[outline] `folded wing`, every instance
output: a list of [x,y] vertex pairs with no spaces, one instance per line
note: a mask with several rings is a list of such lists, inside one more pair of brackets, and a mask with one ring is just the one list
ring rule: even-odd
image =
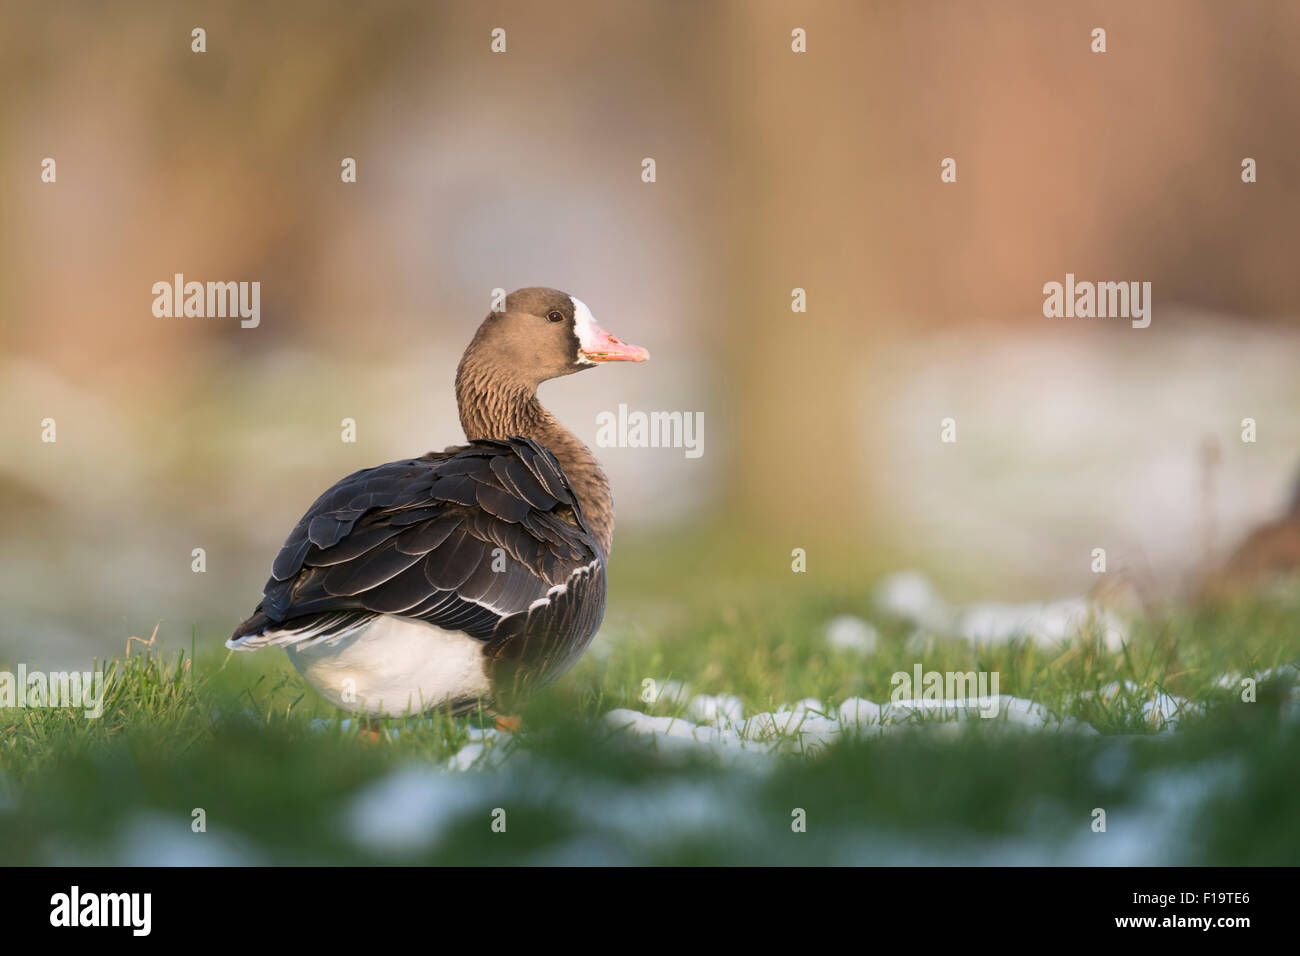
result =
[[483,440],[420,458],[389,463],[349,475],[324,493],[300,520],[277,556],[259,608],[234,633],[227,646],[244,649],[342,638],[379,614],[394,614],[464,633],[492,644],[488,655],[508,660],[534,656],[528,648],[558,637],[584,648],[598,625],[604,608],[603,555],[582,518],[580,504],[551,453],[530,439]]

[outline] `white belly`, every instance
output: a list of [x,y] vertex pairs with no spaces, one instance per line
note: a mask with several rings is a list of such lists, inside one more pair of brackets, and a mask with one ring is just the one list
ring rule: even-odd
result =
[[400,716],[434,709],[448,703],[487,695],[490,686],[482,653],[483,643],[459,632],[451,632],[417,621],[385,615],[357,631],[332,643],[324,641],[303,648],[287,647],[288,654],[296,669],[319,693],[341,709],[376,716]]

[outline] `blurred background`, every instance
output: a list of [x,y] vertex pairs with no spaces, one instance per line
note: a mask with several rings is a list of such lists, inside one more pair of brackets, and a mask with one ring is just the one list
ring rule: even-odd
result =
[[[617,409],[704,412],[703,456],[672,449],[597,448],[614,485],[619,525],[611,609],[625,616],[669,605],[684,583],[770,580],[801,589],[856,586],[898,567],[921,567],[957,597],[1050,597],[1088,589],[1093,547],[1155,594],[1184,595],[1254,527],[1285,512],[1300,461],[1300,271],[1293,260],[1300,208],[1300,4],[1211,3],[894,2],[312,3],[6,3],[0,17],[0,437],[0,653],[52,664],[120,652],[127,635],[216,646],[256,603],[277,547],[316,494],[349,471],[462,441],[451,389],[454,366],[497,289],[550,284],[582,298],[607,329],[652,351],[649,365],[602,369],[545,386],[547,405],[594,447],[598,412]],[[261,321],[154,317],[152,285],[179,272],[188,280],[261,282]],[[1151,282],[1153,322],[1043,318],[1043,284],[1079,280]],[[794,547],[808,549],[808,574],[790,577]],[[1242,157],[1258,161],[1258,183],[1241,182]],[[340,182],[342,158],[356,158],[357,183]],[[958,442],[940,443],[940,420],[952,417]],[[957,182],[940,183],[943,158],[957,160]],[[807,313],[791,312],[791,289],[806,289]],[[1107,30],[1107,53],[1091,53],[1093,28]],[[791,52],[792,29],[807,31],[807,53]],[[43,158],[57,160],[57,182],[41,182]],[[340,441],[342,419],[357,421],[357,442]],[[1258,442],[1240,441],[1245,417],[1257,421]],[[507,52],[490,52],[495,27],[506,29]],[[206,30],[206,53],[191,52],[193,28]],[[206,549],[206,572],[191,570],[193,548]],[[656,160],[656,182],[642,182],[643,158]],[[41,441],[45,418],[57,422],[57,442]]]

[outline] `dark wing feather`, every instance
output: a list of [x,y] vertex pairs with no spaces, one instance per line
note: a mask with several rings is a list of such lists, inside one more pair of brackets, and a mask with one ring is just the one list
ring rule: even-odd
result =
[[604,612],[606,585],[603,562],[597,561],[576,570],[565,587],[554,591],[549,601],[502,620],[486,650],[490,661],[493,689],[499,705],[508,711],[513,709],[529,694],[551,683],[567,671],[583,653],[599,627]]
[[488,440],[415,459],[393,462],[350,475],[322,494],[294,528],[276,559],[258,611],[234,632],[232,646],[250,647],[338,637],[376,614],[397,614],[488,641],[489,657],[514,687],[548,682],[568,667],[587,646],[603,615],[605,592],[602,553],[582,518],[580,504],[551,453],[530,439]]

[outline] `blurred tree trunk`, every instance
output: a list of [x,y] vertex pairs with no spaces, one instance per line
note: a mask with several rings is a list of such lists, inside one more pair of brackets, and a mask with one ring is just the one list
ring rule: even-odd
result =
[[[834,36],[854,32],[869,34],[863,7],[841,6],[825,18],[772,3],[746,3],[733,8],[729,98],[733,120],[733,154],[729,171],[733,245],[727,285],[735,297],[728,310],[736,324],[731,339],[739,347],[727,349],[732,386],[726,396],[735,428],[736,516],[771,533],[788,535],[793,548],[816,526],[846,535],[870,507],[873,492],[862,464],[868,458],[865,371],[883,260],[883,228],[870,211],[878,202],[870,189],[879,155],[874,154],[860,56],[846,59]],[[791,30],[805,28],[809,53],[793,53]],[[806,290],[807,312],[792,312],[792,289]]]

